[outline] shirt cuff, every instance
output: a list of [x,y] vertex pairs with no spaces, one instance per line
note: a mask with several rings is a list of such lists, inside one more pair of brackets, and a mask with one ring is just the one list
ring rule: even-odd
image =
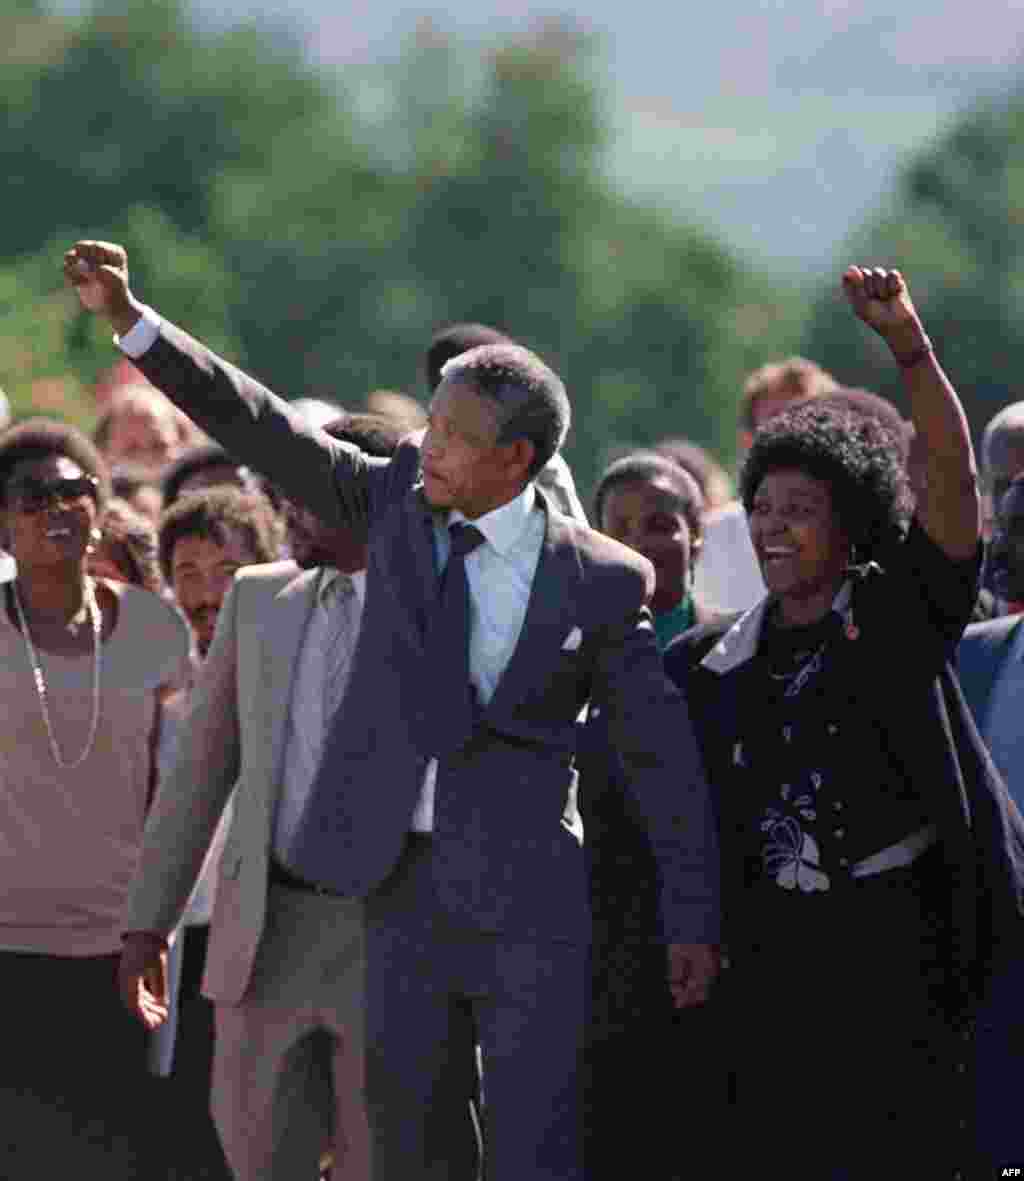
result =
[[131,359],[138,359],[149,350],[159,337],[162,319],[151,307],[142,306],[141,317],[131,330],[122,336],[114,336],[114,344]]

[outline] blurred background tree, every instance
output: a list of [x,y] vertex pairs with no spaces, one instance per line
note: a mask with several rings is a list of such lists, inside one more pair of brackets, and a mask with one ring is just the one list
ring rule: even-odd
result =
[[[943,364],[964,401],[976,435],[1003,404],[1021,398],[1019,369],[1024,351],[1024,93],[1019,88],[1008,95],[983,100],[964,113],[946,134],[908,161],[891,201],[852,236],[844,257],[873,264],[891,260],[906,272],[913,294]],[[832,290],[819,291],[807,327],[804,349],[849,384],[868,386],[904,404],[899,377],[868,331],[852,332],[838,294]]]
[[[699,222],[629,196],[610,177],[611,114],[600,43],[566,20],[548,20],[478,51],[427,20],[412,30],[393,62],[339,73],[310,65],[296,39],[254,26],[215,31],[199,25],[186,0],[96,0],[79,15],[59,15],[40,0],[10,0],[0,15],[1,113],[7,133],[0,142],[7,215],[0,224],[0,380],[22,414],[32,407],[90,423],[92,383],[114,358],[109,342],[59,288],[60,252],[78,235],[126,241],[138,292],[286,396],[324,396],[358,406],[371,388],[392,387],[422,396],[422,351],[436,328],[459,319],[491,322],[540,352],[567,379],[576,415],[567,453],[585,492],[610,449],[683,433],[732,460],[738,394],[745,372],[763,362],[799,349],[847,381],[899,397],[898,377],[843,305],[834,281],[783,279],[753,265]],[[896,262],[906,270],[943,360],[966,397],[976,427],[1014,393],[1024,272],[1018,239],[1024,190],[1024,98],[1019,94],[973,108],[946,136],[910,161],[890,202],[852,236],[842,257]]]
[[[95,226],[78,226],[46,242],[41,249],[0,266],[0,381],[17,415],[41,413],[63,417],[87,429],[95,416],[91,391],[96,381],[115,361],[109,333],[95,318],[80,313],[76,297],[64,287],[60,263],[69,242],[84,236],[94,236]],[[103,228],[107,238],[123,243],[129,251],[136,284],[146,290],[155,265],[160,269],[151,286],[159,285],[161,306],[170,318],[189,324],[191,330],[228,355],[237,355],[241,346],[231,327],[229,311],[235,299],[236,279],[227,270],[220,255],[196,237],[178,230],[161,210],[139,205],[121,213]]]

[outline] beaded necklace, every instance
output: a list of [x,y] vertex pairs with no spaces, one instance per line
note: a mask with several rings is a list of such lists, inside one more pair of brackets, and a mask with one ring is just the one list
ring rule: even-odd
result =
[[62,771],[76,769],[85,762],[92,750],[98,730],[101,699],[101,681],[102,647],[101,641],[102,617],[96,600],[93,580],[86,578],[83,590],[83,602],[92,624],[93,641],[92,713],[89,730],[85,745],[78,757],[72,761],[65,761],[58,744],[51,718],[46,684],[40,660],[33,642],[22,605],[16,581],[10,584],[25,646],[31,668],[52,755],[57,766]]

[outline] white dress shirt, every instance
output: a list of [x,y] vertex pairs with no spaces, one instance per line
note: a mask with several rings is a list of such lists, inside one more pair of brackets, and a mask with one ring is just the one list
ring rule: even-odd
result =
[[143,305],[140,319],[129,332],[120,337],[114,336],[115,345],[131,359],[138,359],[158,340],[162,319],[152,308]]
[[[316,604],[309,620],[298,659],[289,706],[281,788],[274,819],[273,851],[276,857],[285,865],[290,865],[290,853],[306,806],[323,749],[327,720],[324,716],[324,685],[326,670],[327,640],[332,599],[331,592],[338,578],[338,570],[324,567],[320,573],[316,593]],[[365,570],[350,575],[356,595],[356,619],[360,620],[365,599]]]
[[1007,654],[998,679],[993,689],[983,735],[994,761],[1002,774],[1009,790],[1018,806],[1024,810],[1024,688],[1024,623],[1016,628],[1011,650]]
[[[470,678],[481,704],[488,704],[519,640],[545,534],[546,516],[538,504],[532,482],[514,499],[471,522],[483,534],[486,541],[465,557],[470,613],[469,660]],[[437,768],[436,759],[428,765],[421,794],[413,814],[411,828],[418,832],[432,832]],[[435,524],[435,539],[439,571],[446,566],[450,550],[449,526],[467,519],[457,510]]]

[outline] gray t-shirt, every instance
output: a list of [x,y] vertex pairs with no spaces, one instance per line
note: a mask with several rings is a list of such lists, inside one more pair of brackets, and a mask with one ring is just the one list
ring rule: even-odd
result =
[[[61,770],[54,761],[24,639],[0,605],[0,706],[5,720],[0,735],[0,950],[75,956],[110,954],[119,950],[122,914],[137,858],[150,786],[154,726],[160,689],[185,682],[190,637],[183,616],[157,596],[133,586],[104,582],[120,601],[115,628],[103,645],[99,722],[94,744],[86,760],[75,769]],[[93,702],[93,659],[91,651],[73,658],[39,651],[55,738],[65,760],[75,760],[87,741]]]

